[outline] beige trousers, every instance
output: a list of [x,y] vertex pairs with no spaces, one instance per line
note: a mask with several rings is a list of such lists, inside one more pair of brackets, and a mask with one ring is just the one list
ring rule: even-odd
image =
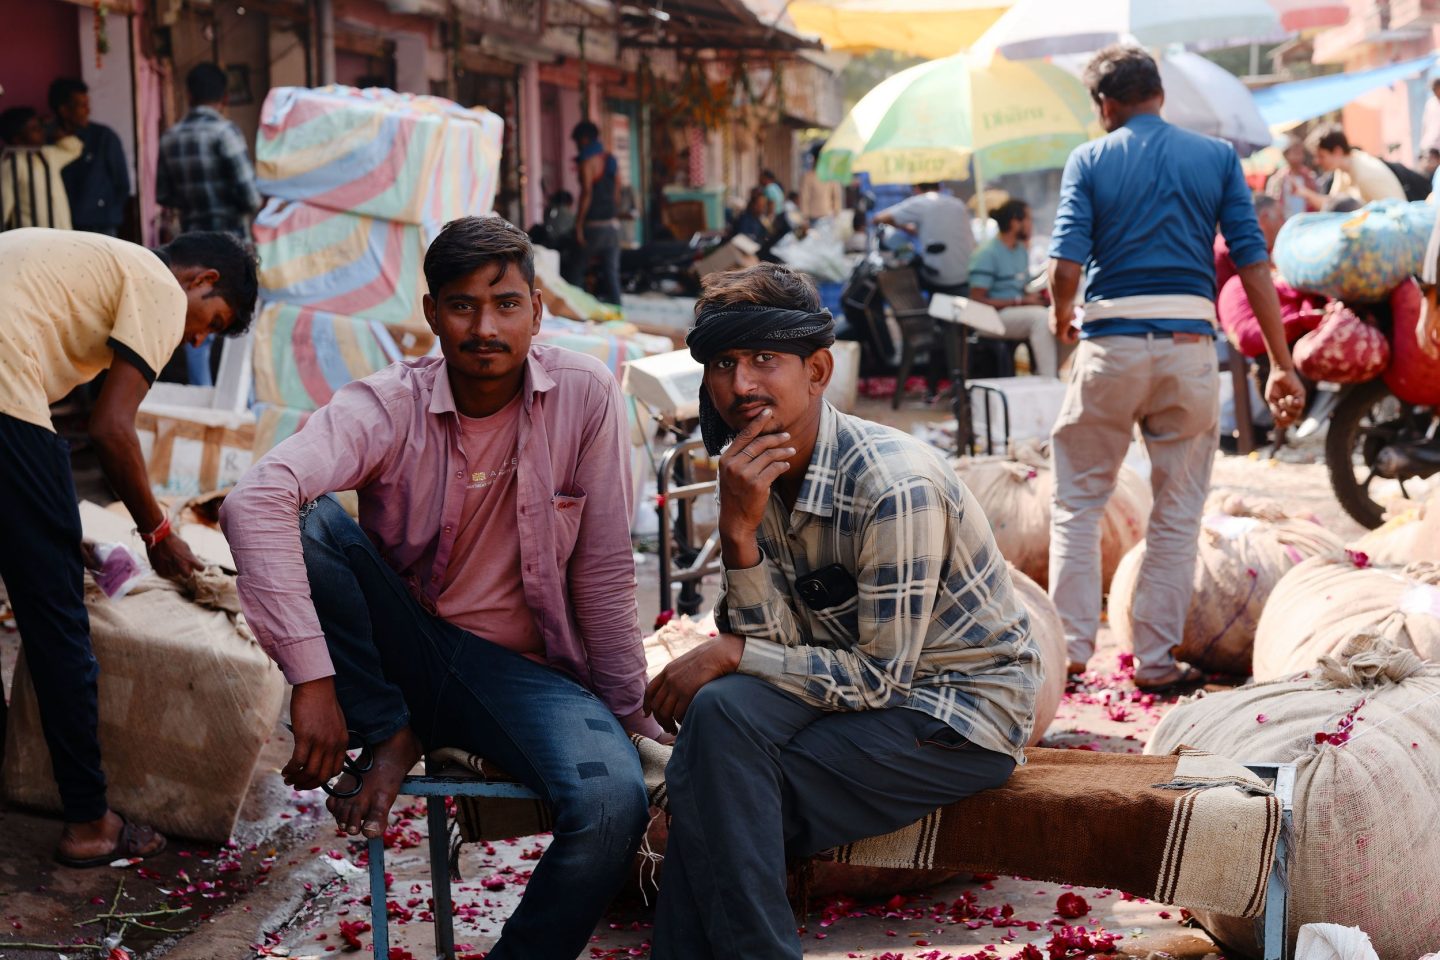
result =
[[1187,342],[1152,336],[1111,336],[1082,341],[1072,363],[1066,397],[1052,435],[1055,475],[1049,574],[1051,596],[1060,611],[1071,661],[1086,662],[1093,655],[1102,602],[1100,523],[1137,423],[1149,453],[1154,500],[1132,611],[1137,680],[1163,679],[1174,666],[1172,648],[1180,642],[1190,600],[1200,525],[1218,439],[1218,381],[1216,351],[1209,337]]
[[1022,305],[1002,308],[998,311],[999,317],[1005,328],[1005,340],[1028,340],[1032,359],[1033,374],[1054,378],[1058,375],[1059,356],[1057,340],[1049,327],[1049,312],[1047,307],[1034,305]]

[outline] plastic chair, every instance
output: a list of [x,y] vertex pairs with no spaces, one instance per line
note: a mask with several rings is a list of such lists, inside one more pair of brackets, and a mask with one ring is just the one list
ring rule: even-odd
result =
[[[882,295],[890,307],[901,332],[901,354],[897,375],[895,392],[892,396],[892,409],[898,409],[905,390],[905,385],[915,364],[918,359],[930,360],[937,344],[936,322],[929,312],[928,303],[913,269],[907,267],[880,271],[877,278]],[[938,393],[939,375],[932,362],[927,375],[930,396]]]

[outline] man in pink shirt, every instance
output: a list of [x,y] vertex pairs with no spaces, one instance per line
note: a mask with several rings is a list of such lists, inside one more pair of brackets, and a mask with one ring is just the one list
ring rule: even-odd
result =
[[[647,801],[638,759],[626,731],[661,736],[655,723],[641,713],[646,667],[638,628],[629,522],[632,512],[626,416],[614,377],[597,359],[531,342],[542,316],[527,236],[499,217],[468,217],[449,223],[427,251],[425,312],[444,355],[401,363],[341,389],[299,432],[254,465],[227,499],[221,519],[240,573],[239,590],[250,625],[291,683],[295,751],[282,773],[286,782],[307,790],[336,778],[351,738],[369,746],[375,759],[357,796],[327,801],[340,827],[352,835],[380,836],[401,780],[427,750],[450,745],[485,755],[545,798],[555,818],[554,837],[490,958],[579,955],[624,876],[647,823]],[[360,500],[358,525],[327,493],[354,488]],[[346,774],[334,792],[354,786]]]

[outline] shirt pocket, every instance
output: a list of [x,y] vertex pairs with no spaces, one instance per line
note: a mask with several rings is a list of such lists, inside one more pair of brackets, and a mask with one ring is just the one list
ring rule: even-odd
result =
[[556,493],[552,499],[554,518],[554,545],[557,566],[563,573],[576,546],[583,511],[587,497],[584,491],[576,489],[573,493],[566,494]]
[[822,638],[835,647],[850,649],[858,644],[858,617],[859,599],[857,594],[833,606],[816,610],[806,608],[815,621],[817,638]]

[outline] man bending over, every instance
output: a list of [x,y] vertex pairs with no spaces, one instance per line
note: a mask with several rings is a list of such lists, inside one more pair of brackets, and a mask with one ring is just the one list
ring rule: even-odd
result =
[[[357,796],[327,802],[339,825],[351,835],[380,836],[401,780],[427,749],[452,745],[492,759],[544,798],[554,812],[554,837],[490,958],[573,957],[580,953],[626,872],[647,822],[647,801],[637,755],[625,732],[661,733],[641,712],[645,664],[639,635],[629,528],[628,429],[616,382],[600,361],[560,348],[532,345],[542,314],[527,235],[498,217],[467,217],[448,224],[426,252],[424,310],[444,355],[407,361],[344,387],[294,435],[253,466],[224,504],[222,521],[239,569],[241,598],[255,633],[292,683],[293,756],[282,772],[286,782],[308,790],[337,777],[351,732],[375,754]],[[358,525],[327,493],[347,488],[359,492]],[[347,773],[336,793],[354,786]]]
[[840,413],[821,396],[833,371],[833,322],[809,281],[782,266],[763,265],[707,279],[687,344],[705,370],[700,396],[702,433],[711,454],[720,454],[720,531],[725,569],[723,594],[715,609],[720,635],[670,664],[647,689],[646,705],[665,728],[683,722],[666,776],[673,819],[653,941],[656,960],[698,960],[709,957],[800,958],[801,950],[786,893],[786,860],[903,827],[940,806],[1003,783],[1023,757],[1042,671],[1029,623],[980,506],[934,449],[895,430]]
[[95,233],[29,228],[0,232],[0,574],[13,604],[66,822],[56,854],[60,863],[74,867],[103,866],[118,858],[147,857],[164,850],[165,839],[149,827],[131,823],[109,807],[98,736],[98,665],[93,653],[84,590],[81,524],[67,443],[55,432],[49,408],[78,386],[106,374],[87,427],[106,478],[134,519],[156,573],[179,580],[200,566],[152,494],[134,421],[158,371],[182,343],[195,344],[212,335],[238,335],[248,327],[256,300],[257,268],[253,255],[234,237],[216,233],[189,233],[158,251]]

